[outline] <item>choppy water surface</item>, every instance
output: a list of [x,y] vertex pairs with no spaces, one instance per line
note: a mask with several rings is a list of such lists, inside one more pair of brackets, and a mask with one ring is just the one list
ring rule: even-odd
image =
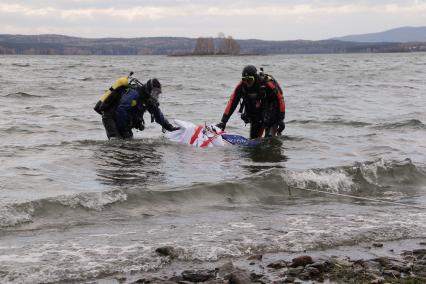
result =
[[[195,260],[208,261],[255,252],[293,252],[355,244],[361,241],[380,241],[426,237],[426,210],[414,207],[426,207],[426,54],[328,55],[237,57],[121,57],[0,56],[0,266],[2,282],[33,283],[43,282],[84,281],[132,271],[144,271],[167,265],[154,251],[159,246],[172,245],[179,250],[179,259],[189,262]],[[274,75],[284,88],[287,107],[285,136],[267,141],[256,147],[197,149],[165,141],[158,125],[151,124],[132,141],[106,141],[100,117],[92,109],[102,93],[115,79],[132,71],[143,81],[157,76],[164,85],[161,106],[167,117],[202,123],[214,123],[219,121],[229,96],[239,79],[242,67],[249,63],[264,67],[265,71]],[[248,131],[235,112],[227,129],[247,136]],[[378,203],[325,194],[338,193],[396,202],[414,206]],[[319,190],[326,193],[309,192],[300,188]]]

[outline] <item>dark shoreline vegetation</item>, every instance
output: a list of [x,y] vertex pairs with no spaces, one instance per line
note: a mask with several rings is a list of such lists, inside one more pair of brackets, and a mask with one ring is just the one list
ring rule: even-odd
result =
[[[204,55],[193,53],[197,43],[197,39],[193,38],[163,37],[139,38],[109,38],[93,39],[73,37],[58,35],[10,35],[4,34],[0,36],[0,54],[43,55],[166,55],[177,56]],[[350,42],[335,40],[325,40],[315,41],[303,40],[281,41],[269,41],[250,39],[248,40],[236,40],[239,46],[239,55],[262,55],[285,54],[322,54],[345,53],[376,53],[411,52],[426,52],[426,42],[391,43],[393,42],[373,43]],[[221,39],[214,39],[215,42]]]
[[426,283],[426,242],[421,241],[414,245],[421,248],[406,250],[396,253],[395,244],[387,243],[370,243],[371,250],[379,250],[371,253],[374,257],[360,258],[356,251],[361,247],[357,246],[351,248],[352,252],[344,252],[348,254],[335,255],[325,252],[327,256],[307,253],[296,254],[271,253],[263,255],[253,253],[239,259],[225,259],[214,263],[196,262],[189,265],[179,259],[179,249],[172,246],[159,247],[154,251],[159,255],[165,258],[167,265],[156,271],[124,275],[103,279],[117,283],[184,284],[196,283],[215,284],[231,284],[270,283],[274,284],[291,283],[342,283],[361,284],[365,283],[376,284],[386,283],[399,284],[417,284]]

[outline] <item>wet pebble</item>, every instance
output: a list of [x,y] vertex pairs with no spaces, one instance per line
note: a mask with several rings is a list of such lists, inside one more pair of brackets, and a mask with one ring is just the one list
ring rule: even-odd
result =
[[287,262],[283,260],[279,260],[279,261],[271,263],[267,265],[268,268],[279,269],[287,267]]
[[312,267],[318,268],[317,269],[321,272],[325,272],[329,271],[332,267],[333,266],[331,262],[326,260],[324,261],[317,261],[307,266]]
[[155,250],[155,252],[163,256],[168,256],[172,258],[176,258],[178,255],[178,254],[174,247],[168,246],[163,246],[165,247],[160,247]]
[[426,277],[426,265],[416,264],[415,264],[412,269],[412,270],[414,274],[419,276],[422,277]]
[[216,273],[215,270],[202,269],[200,270],[186,270],[182,272],[182,276],[184,280],[192,282],[203,282],[214,279],[216,277]]
[[309,275],[311,277],[316,277],[320,275],[321,273],[322,272],[318,269],[314,267],[306,267],[305,270]]
[[383,275],[392,277],[397,278],[399,278],[401,275],[399,271],[395,270],[384,270],[383,273]]
[[293,276],[298,276],[304,269],[304,267],[302,266],[301,266],[294,268],[290,268],[287,272],[288,275]]
[[307,255],[303,255],[292,259],[292,262],[290,266],[292,267],[305,266],[313,263],[312,257]]
[[261,261],[263,257],[263,255],[259,254],[257,255],[253,255],[247,258],[247,260],[256,260]]
[[384,278],[383,277],[379,277],[374,279],[369,283],[372,284],[384,284],[385,282]]
[[242,270],[236,270],[230,274],[228,278],[229,284],[245,284],[252,283],[251,279],[249,275],[246,271]]
[[235,268],[232,262],[228,262],[217,268],[216,269],[218,272],[218,276],[222,278],[223,278],[232,273],[235,269]]

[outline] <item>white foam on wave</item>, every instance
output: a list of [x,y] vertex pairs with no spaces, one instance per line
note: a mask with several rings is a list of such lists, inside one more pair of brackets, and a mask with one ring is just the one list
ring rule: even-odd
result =
[[22,207],[23,208],[16,207],[13,205],[8,205],[0,207],[0,227],[4,227],[15,226],[20,224],[27,223],[32,221],[32,216],[34,213],[34,207],[29,203]]
[[239,228],[250,228],[255,227],[255,225],[251,223],[241,222],[232,222],[234,223],[230,223],[228,224],[232,227]]
[[53,204],[58,203],[63,206],[74,208],[82,207],[83,208],[92,210],[101,211],[106,206],[114,203],[126,201],[127,199],[127,194],[121,191],[112,191],[110,192],[91,193],[72,195],[67,195],[51,198],[32,201],[20,204],[13,204],[5,205],[0,207],[0,227],[11,227],[26,223],[30,223],[34,220],[34,216],[38,210],[44,210],[43,206],[49,207],[49,204]]
[[8,254],[10,255],[4,254],[0,255],[0,263],[3,262],[23,263],[36,263],[40,261],[40,256],[43,254],[39,253],[34,253],[26,255],[25,256],[13,254]]
[[73,281],[96,278],[106,273],[127,273],[151,270],[159,268],[162,264],[164,260],[160,258],[151,259],[151,255],[152,247],[139,244],[134,244],[126,246],[96,245],[87,247],[72,241],[65,241],[67,242],[40,245],[27,247],[24,253],[19,255],[4,253],[0,258],[0,263],[7,272],[2,279],[2,283],[39,283]]
[[289,186],[305,188],[315,187],[311,189],[330,191],[328,192],[350,192],[354,187],[354,183],[351,178],[345,173],[341,170],[326,170],[318,171],[308,170],[301,172],[291,171],[285,172],[283,177]]
[[[378,172],[379,168],[386,169],[389,167],[386,164],[384,159],[380,159],[372,163],[362,163],[359,167],[360,172],[361,171],[362,175],[367,182],[374,185],[378,185],[377,181],[378,179]],[[354,169],[358,168],[356,166],[352,168]]]
[[122,202],[127,200],[127,194],[121,191],[113,191],[109,192],[105,192],[85,194],[80,194],[73,196],[63,196],[56,199],[60,204],[74,208],[81,207],[88,209],[100,211],[104,208],[104,206],[112,204],[118,202]]
[[[187,218],[168,221],[164,219],[160,222],[137,222],[126,228],[120,224],[115,227],[102,228],[98,231],[87,228],[87,235],[59,233],[48,240],[43,236],[44,244],[37,241],[19,248],[9,249],[5,246],[1,252],[3,256],[0,260],[3,269],[7,274],[4,279],[13,279],[18,283],[28,283],[78,281],[82,279],[91,279],[107,274],[127,273],[135,271],[140,272],[159,268],[168,263],[169,259],[156,253],[156,248],[163,246],[172,246],[177,253],[177,259],[191,261],[215,261],[222,258],[233,257],[241,257],[248,254],[285,251],[296,252],[311,249],[320,249],[371,241],[383,241],[404,238],[426,237],[426,214],[422,211],[395,207],[389,208],[376,206],[361,208],[357,205],[345,204],[337,208],[335,204],[308,204],[310,205],[284,210],[270,210],[267,215],[257,212],[235,212],[235,215],[212,219],[210,215],[203,216],[202,212],[192,217],[197,219],[189,223]],[[12,259],[22,257],[22,261],[17,266]],[[207,216],[210,222],[205,222]]]

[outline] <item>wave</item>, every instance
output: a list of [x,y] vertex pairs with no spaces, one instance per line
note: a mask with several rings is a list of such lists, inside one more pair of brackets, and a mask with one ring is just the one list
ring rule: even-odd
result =
[[326,125],[340,125],[358,127],[371,127],[375,129],[385,129],[389,130],[402,128],[419,129],[423,130],[426,129],[426,125],[421,121],[417,119],[410,119],[396,122],[376,124],[374,125],[371,123],[366,122],[349,120],[339,119],[331,119],[327,120],[291,120],[286,123],[305,124],[310,124],[319,125],[317,124]]
[[380,196],[389,195],[389,191],[399,192],[403,194],[411,193],[413,187],[426,182],[426,174],[425,170],[413,164],[410,159],[399,161],[394,160],[386,161],[380,158],[380,160],[357,163],[352,166],[338,167],[334,167],[326,169],[315,169],[302,172],[291,172],[289,175],[290,179],[288,185],[303,188],[308,188],[316,190],[338,193],[348,193],[355,194],[359,196]]
[[373,128],[380,129],[386,129],[390,130],[394,129],[407,128],[420,130],[424,130],[426,129],[426,125],[421,121],[417,119],[408,119],[410,120],[405,120],[397,122],[379,124]]
[[73,64],[70,64],[65,66],[65,69],[70,69],[77,68],[81,66],[85,66],[84,65],[83,63],[77,63]]
[[28,63],[12,63],[12,66],[23,67],[30,67],[30,64]]
[[307,124],[317,124],[336,125],[343,125],[357,127],[362,127],[369,126],[372,124],[365,122],[348,120],[340,119],[330,119],[328,120],[292,120],[288,121],[288,123]]
[[111,191],[113,192],[99,193],[88,193],[69,196],[63,196],[52,198],[43,199],[17,204],[6,205],[0,208],[0,227],[9,227],[31,222],[38,216],[43,216],[51,214],[57,214],[60,212],[64,212],[68,209],[85,209],[98,211],[103,209],[105,206],[113,204],[114,202],[121,201],[126,199],[126,195],[118,191]]
[[[235,206],[242,204],[259,204],[270,205],[279,202],[286,202],[299,195],[305,197],[307,192],[299,189],[307,189],[337,193],[349,193],[353,195],[380,198],[398,198],[417,194],[418,186],[426,181],[426,174],[425,170],[413,164],[410,159],[400,161],[388,161],[380,160],[360,163],[350,166],[294,171],[276,168],[266,170],[235,180],[216,183],[203,183],[182,187],[168,188],[166,187],[148,190],[137,187],[113,190],[105,192],[93,192],[62,196],[36,200],[24,203],[10,204],[0,208],[0,227],[10,227],[32,222],[36,219],[43,219],[49,216],[70,216],[74,214],[80,218],[84,214],[90,215],[97,211],[112,210],[126,210],[138,208],[140,215],[155,212],[159,214],[184,208],[199,208]],[[328,199],[328,194],[323,196]]]
[[23,124],[18,125],[20,126],[12,126],[2,130],[8,134],[13,134],[17,133],[24,134],[28,134],[39,133],[42,128],[41,126],[35,125]]
[[43,105],[39,107],[41,108],[39,109],[44,110],[51,111],[56,109],[58,108],[52,105]]
[[4,96],[5,97],[24,98],[38,98],[43,97],[43,96],[31,94],[24,92],[17,92],[15,93],[10,93]]

